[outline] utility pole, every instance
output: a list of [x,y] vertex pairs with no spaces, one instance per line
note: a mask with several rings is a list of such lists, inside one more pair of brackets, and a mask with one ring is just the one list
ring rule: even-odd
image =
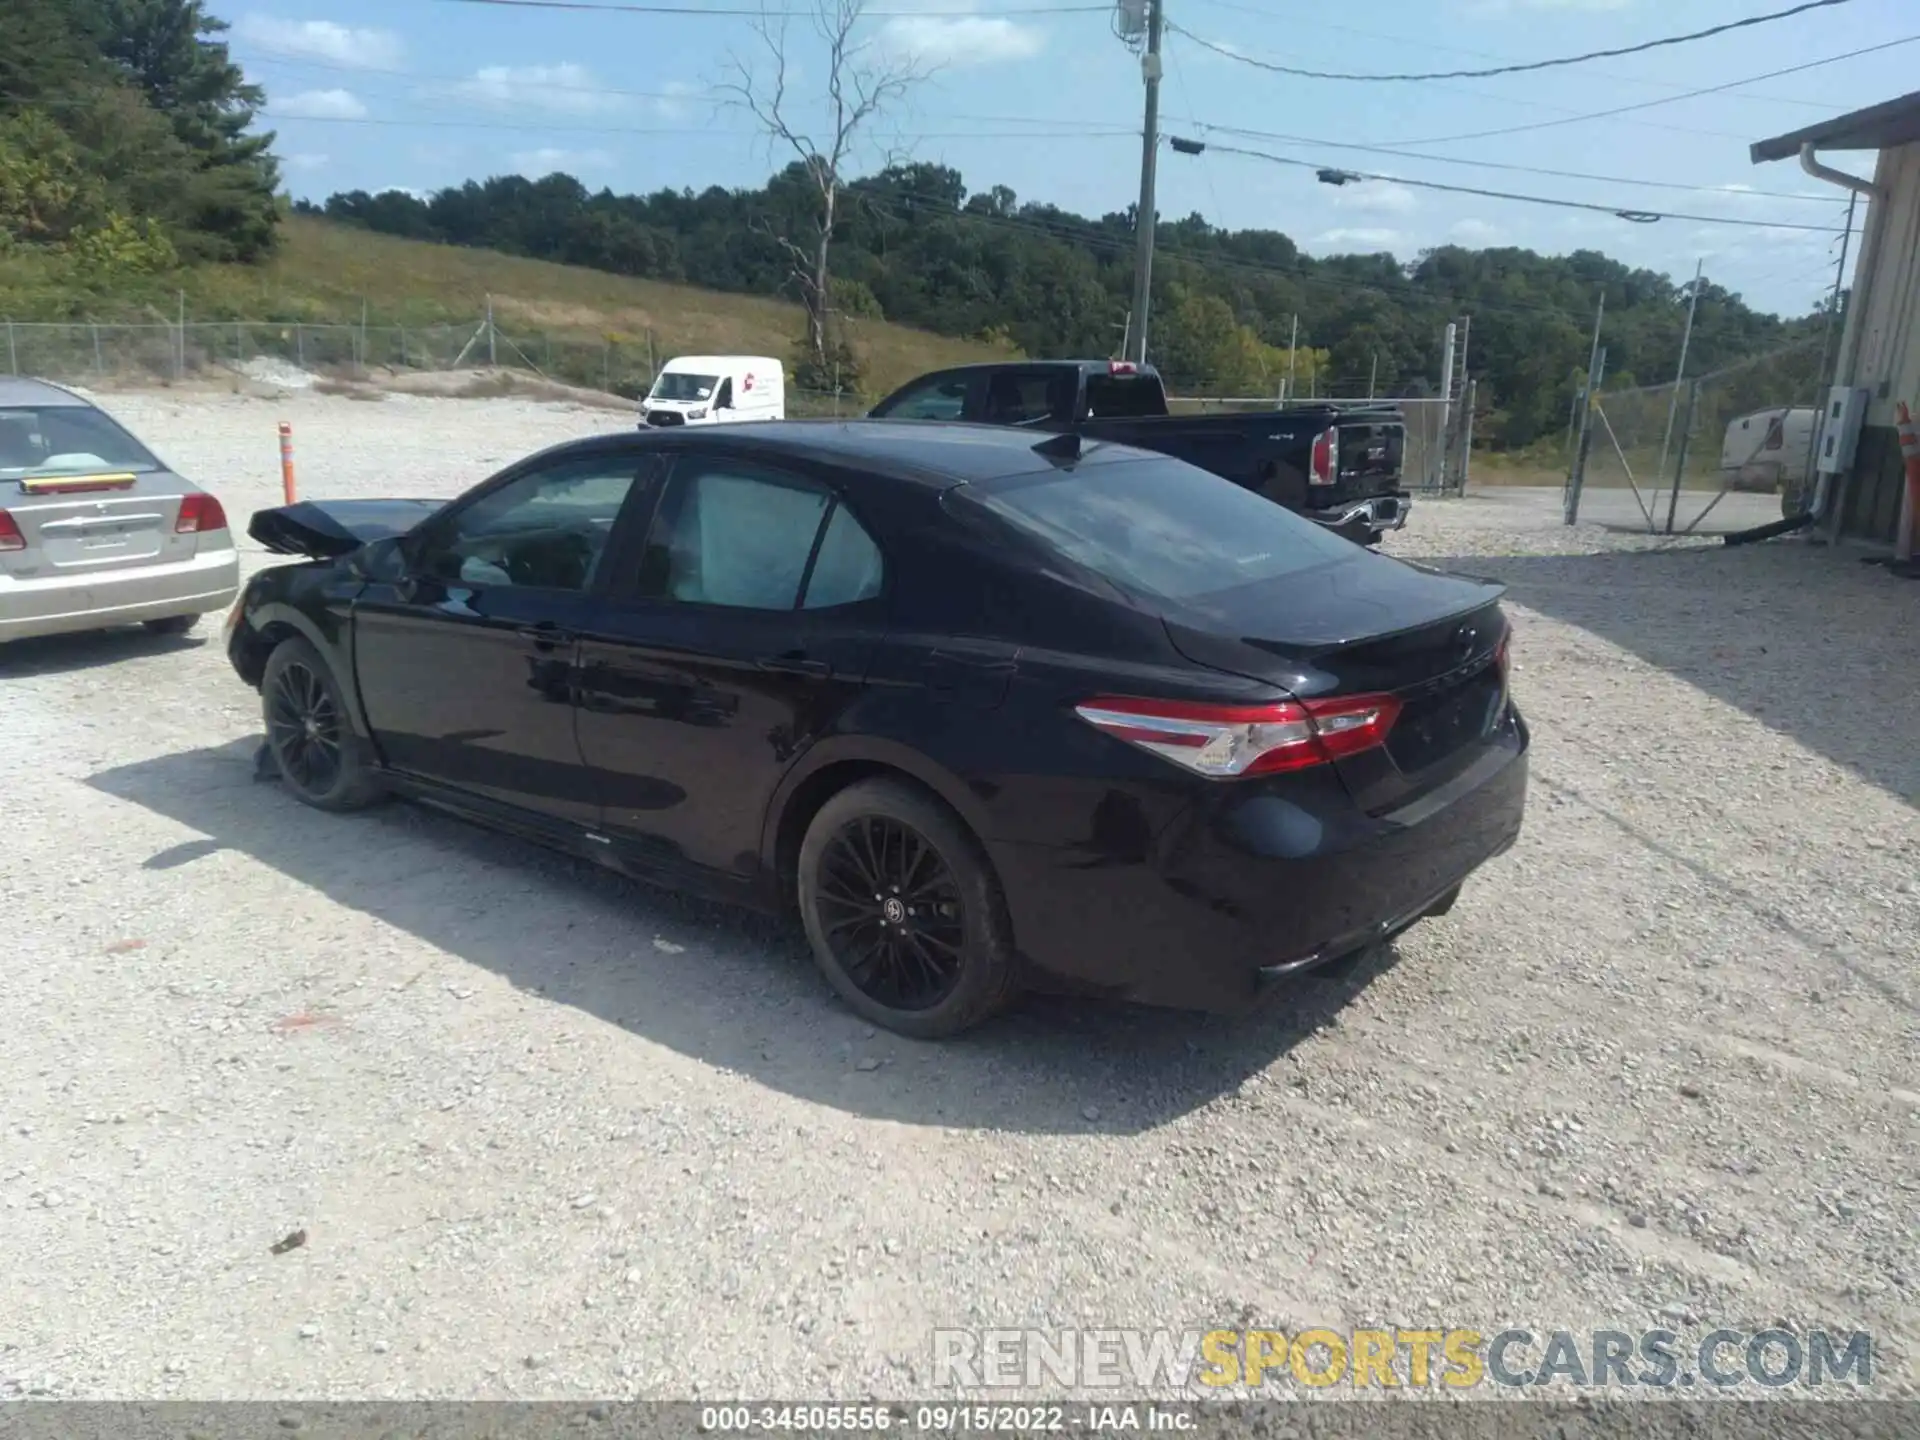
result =
[[1375,399],[1375,393],[1377,377],[1377,350],[1371,352],[1370,371],[1367,394],[1369,400]]
[[1129,358],[1140,365],[1146,362],[1149,307],[1156,210],[1155,191],[1163,19],[1162,0],[1145,0],[1147,13],[1147,46],[1141,62],[1145,89],[1140,190],[1136,219],[1137,251]]
[[1290,403],[1294,395],[1298,331],[1298,320],[1297,312],[1292,316],[1288,352],[1288,371],[1285,400]]

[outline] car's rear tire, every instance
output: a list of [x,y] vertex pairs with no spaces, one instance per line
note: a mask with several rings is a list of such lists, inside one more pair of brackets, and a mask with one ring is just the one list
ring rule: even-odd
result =
[[1017,991],[1018,967],[999,882],[977,840],[945,805],[911,785],[890,779],[869,779],[831,796],[814,817],[800,847],[797,868],[798,907],[817,963],[831,986],[854,1011],[878,1026],[918,1039],[943,1039],[974,1027],[1005,1007]]
[[197,614],[166,617],[142,622],[145,629],[154,634],[169,636],[180,636],[189,633],[197,624],[201,617]]
[[267,742],[283,783],[304,803],[329,812],[361,809],[381,799],[384,789],[354,728],[339,685],[320,653],[305,638],[289,637],[275,648],[264,667],[261,688]]

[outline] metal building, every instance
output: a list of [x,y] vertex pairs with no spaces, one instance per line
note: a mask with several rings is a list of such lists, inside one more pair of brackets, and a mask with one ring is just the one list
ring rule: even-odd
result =
[[[1754,164],[1796,157],[1809,175],[1859,193],[1867,205],[1852,290],[1832,378],[1834,388],[1865,390],[1864,414],[1850,465],[1840,474],[1823,477],[1819,504],[1835,533],[1883,543],[1894,539],[1904,489],[1903,466],[1894,424],[1894,405],[1902,400],[1920,417],[1920,91],[1753,144],[1749,151]],[[1821,162],[1821,152],[1877,151],[1871,180]]]

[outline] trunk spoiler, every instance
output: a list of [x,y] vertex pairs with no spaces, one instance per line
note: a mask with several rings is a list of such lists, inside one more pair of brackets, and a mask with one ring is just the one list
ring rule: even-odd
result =
[[302,555],[319,560],[338,559],[375,540],[406,534],[446,502],[422,499],[371,499],[367,500],[310,501],[256,512],[248,523],[248,535],[274,554]]

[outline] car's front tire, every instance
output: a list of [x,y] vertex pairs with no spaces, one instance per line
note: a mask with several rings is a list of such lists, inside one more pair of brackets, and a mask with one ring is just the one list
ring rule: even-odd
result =
[[339,684],[319,652],[305,638],[293,637],[280,642],[269,657],[263,673],[261,687],[267,743],[283,783],[304,803],[329,812],[361,809],[381,798],[384,790],[353,727]]
[[888,778],[860,781],[830,798],[812,820],[801,846],[797,864],[798,906],[817,963],[831,986],[851,1008],[874,1024],[913,1038],[938,1040],[972,1028],[1005,1007],[1016,992],[1018,970],[999,882],[978,842],[946,806],[913,786]]

